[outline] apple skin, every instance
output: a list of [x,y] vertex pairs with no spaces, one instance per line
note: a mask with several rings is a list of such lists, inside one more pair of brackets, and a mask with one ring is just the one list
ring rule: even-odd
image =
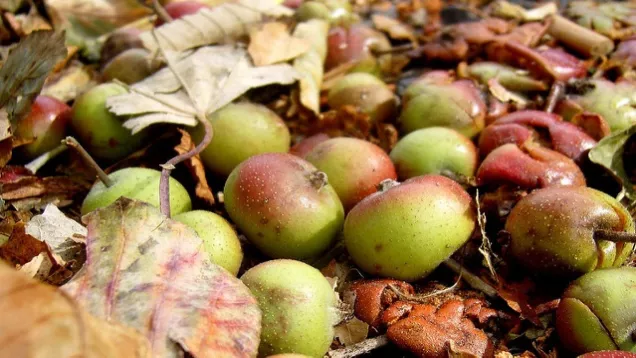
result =
[[426,276],[468,240],[475,226],[475,213],[470,195],[458,184],[450,179],[437,175],[425,175],[408,180],[383,192],[374,194],[364,199],[348,213],[344,227],[344,238],[346,246],[354,262],[362,269],[370,274],[407,281],[415,281]]
[[268,153],[252,157],[237,166],[227,179],[224,190],[225,207],[232,220],[246,237],[265,254],[273,258],[307,259],[318,255],[331,246],[342,227],[344,219],[344,209],[336,193],[331,185],[322,183],[317,179],[318,170],[310,163],[293,155],[285,153]]
[[143,145],[144,131],[132,136],[130,129],[123,127],[124,118],[115,115],[109,112],[106,106],[106,101],[109,97],[127,93],[126,88],[114,83],[105,83],[97,86],[84,93],[76,99],[72,109],[71,128],[80,142],[93,157],[99,160],[114,161],[121,159]]
[[359,72],[348,74],[337,81],[329,91],[328,96],[328,104],[333,109],[337,109],[346,105],[350,105],[358,108],[361,112],[369,115],[372,122],[377,123],[386,121],[394,117],[397,111],[397,100],[394,94],[382,80],[368,73]]
[[[208,119],[212,125],[214,133],[212,141],[200,156],[207,168],[222,176],[228,176],[237,165],[255,155],[266,153],[284,153],[289,151],[291,139],[288,128],[278,115],[263,105],[245,102],[229,104],[213,114]],[[193,137],[197,143],[201,141],[204,134],[203,128],[200,124],[193,131]]]
[[205,250],[210,257],[211,261],[229,271],[232,275],[236,276],[240,269],[243,257],[243,253],[239,239],[235,231],[228,221],[219,215],[209,211],[199,210],[195,210],[182,213],[172,217],[172,219],[183,223],[196,231],[196,232],[203,241]]
[[145,48],[140,37],[142,30],[135,28],[122,28],[113,32],[107,39],[102,47],[100,59],[101,64],[105,64],[109,62],[119,54],[129,49],[138,48]]
[[154,71],[150,52],[144,49],[136,48],[132,48],[120,53],[107,63],[102,70],[102,77],[104,81],[111,81],[116,79],[128,84],[132,84],[140,81],[151,75]]
[[385,55],[376,57],[372,51],[387,51],[391,49],[391,44],[384,34],[364,24],[355,24],[348,26],[333,27],[329,32],[327,42],[328,46],[327,57],[325,63],[325,68],[329,70],[349,62],[357,61],[357,64],[348,72],[363,72],[378,75],[390,67],[391,55]]
[[32,159],[59,146],[61,141],[65,137],[67,126],[71,117],[71,108],[66,104],[52,97],[42,95],[38,95],[32,105],[30,113],[18,122],[15,133],[16,137],[27,139],[34,138],[33,142],[19,147],[19,151],[20,155],[27,159]]
[[[90,190],[82,205],[81,210],[82,216],[99,208],[105,207],[113,203],[121,196],[145,202],[156,207],[160,206],[159,193],[159,185],[161,172],[157,170],[145,168],[130,167],[118,170],[108,175],[115,184],[110,187],[106,187],[101,181],[97,181]],[[177,180],[170,178],[169,184],[170,188],[170,200],[171,214],[176,215],[191,210],[191,200],[187,191]]]
[[[595,351],[606,350],[618,350],[636,353],[636,340],[633,335],[634,325],[636,321],[636,267],[622,267],[620,268],[604,269],[591,272],[574,281],[564,293],[556,312],[556,326],[559,337],[564,346],[574,353],[579,354]],[[612,352],[617,355],[610,357],[621,357],[623,352]]]
[[612,197],[602,192],[586,187],[551,187],[534,191],[519,201],[512,210],[506,221],[505,229],[510,233],[509,253],[514,261],[531,273],[540,276],[558,279],[573,279],[596,269],[619,266],[626,262],[634,248],[634,243],[615,243],[608,241],[594,239],[594,230],[601,229],[630,232],[634,233],[634,223],[628,211]]
[[330,139],[329,135],[323,133],[319,133],[305,138],[299,142],[291,147],[289,153],[297,156],[303,158],[310,152],[319,144],[329,139]]
[[389,156],[378,146],[362,139],[340,137],[327,140],[319,144],[309,153],[305,156],[306,160],[314,165],[319,170],[327,174],[329,182],[338,195],[346,211],[350,209],[367,196],[376,192],[378,185],[384,180],[389,179],[396,180],[397,176],[395,168]]
[[333,325],[336,319],[336,296],[331,286],[324,276],[316,269],[302,262],[291,260],[280,259],[264,262],[247,271],[241,278],[243,282],[250,290],[257,300],[262,313],[262,323],[261,342],[259,348],[259,356],[264,357],[272,354],[287,353],[293,353],[302,354],[313,357],[323,357],[328,350],[332,342],[334,334]]
[[[203,9],[210,8],[208,5],[195,1],[184,0],[184,1],[170,2],[164,6],[165,11],[169,14],[172,19],[178,19],[184,16],[194,14]],[[158,17],[155,25],[159,26],[165,23]]]
[[477,167],[478,159],[477,149],[471,140],[453,129],[442,127],[429,127],[412,132],[400,139],[389,155],[395,164],[399,178],[403,180],[426,174],[441,174],[445,171],[464,177],[472,177]]

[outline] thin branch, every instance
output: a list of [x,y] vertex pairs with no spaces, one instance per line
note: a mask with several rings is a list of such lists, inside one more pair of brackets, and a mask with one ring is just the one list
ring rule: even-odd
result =
[[477,276],[463,268],[458,262],[451,258],[444,261],[444,265],[456,273],[461,274],[463,279],[473,288],[480,291],[486,295],[493,298],[498,296],[497,291],[490,285]]
[[353,358],[372,351],[373,350],[386,345],[390,343],[386,335],[382,335],[377,337],[367,339],[359,343],[343,348],[335,350],[329,351],[327,354],[328,357],[333,358]]
[[95,161],[92,157],[81,145],[74,137],[68,136],[61,142],[77,151],[85,162],[94,170],[95,170],[99,178],[106,187],[111,187],[114,183],[102,169]]
[[562,97],[563,96],[565,87],[563,82],[557,81],[553,83],[550,91],[546,101],[545,110],[546,112],[551,113],[553,112],[557,104]]
[[59,146],[39,156],[24,166],[30,171],[34,174],[43,166],[50,160],[54,158],[69,148],[66,144],[60,144]]
[[152,6],[154,11],[161,20],[165,23],[167,23],[173,21],[173,19],[170,15],[160,3],[158,0],[153,0]]

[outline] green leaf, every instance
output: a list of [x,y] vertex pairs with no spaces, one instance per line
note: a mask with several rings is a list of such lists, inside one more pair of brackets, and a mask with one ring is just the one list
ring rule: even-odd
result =
[[92,314],[109,322],[117,322],[136,329],[150,340],[153,357],[173,357],[184,356],[184,350],[192,357],[253,357],[257,355],[261,326],[261,314],[256,301],[248,289],[241,281],[210,261],[209,256],[203,249],[203,242],[192,229],[161,214],[158,209],[148,204],[122,197],[110,206],[92,212],[83,218],[88,231],[86,243],[87,260],[82,272],[62,288]]
[[30,110],[30,106],[35,98],[40,92],[47,77],[57,63],[67,56],[63,32],[43,31],[35,31],[22,40],[15,48],[11,50],[7,59],[0,70],[0,107],[6,107],[9,120],[13,123]]
[[630,177],[625,169],[624,156],[625,145],[631,136],[636,134],[636,125],[633,125],[629,128],[622,131],[616,132],[609,136],[602,139],[589,153],[589,157],[591,161],[606,168],[616,176],[621,182],[625,190],[626,196],[632,200],[636,200],[636,183],[631,182]]

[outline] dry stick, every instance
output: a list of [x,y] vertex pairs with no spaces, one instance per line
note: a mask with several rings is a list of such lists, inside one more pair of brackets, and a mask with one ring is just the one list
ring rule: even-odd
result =
[[606,55],[614,49],[614,44],[612,40],[594,31],[579,25],[559,15],[552,15],[549,19],[548,33],[556,39],[575,50],[589,57],[598,57]]
[[54,158],[69,148],[66,144],[61,144],[53,149],[39,156],[24,166],[30,171],[30,172],[34,174],[43,166],[50,160]]
[[[171,171],[174,170],[176,165],[202,152],[208,146],[212,139],[213,135],[213,129],[211,123],[206,119],[206,114],[201,112],[197,107],[198,112],[196,116],[197,120],[204,126],[205,134],[203,140],[192,150],[174,157],[160,167],[162,167],[159,192],[160,196],[160,211],[169,218],[171,216],[170,209],[170,205],[169,182]],[[191,92],[182,76],[176,71],[175,66],[172,61],[163,49],[154,29],[153,28],[152,34],[157,44],[159,51],[166,60],[168,67],[177,79],[194,105],[194,94]]]
[[343,348],[335,350],[330,351],[327,355],[332,358],[351,358],[356,357],[369,352],[375,349],[389,344],[389,341],[386,335],[382,335],[377,337],[367,339],[359,343]]
[[111,187],[114,183],[102,169],[95,161],[92,157],[81,145],[75,138],[68,136],[61,142],[77,151],[85,162],[86,163],[95,170],[99,178],[106,187]]
[[153,0],[153,1],[152,5],[153,9],[159,18],[165,23],[167,23],[173,21],[173,19],[170,15],[165,9],[159,2],[158,0]]
[[444,265],[456,273],[461,274],[463,279],[473,288],[480,291],[488,296],[493,298],[498,296],[497,291],[490,285],[477,276],[468,271],[459,264],[458,262],[451,258],[444,261]]
[[594,231],[594,240],[603,240],[615,242],[625,242],[636,243],[636,233],[627,232],[621,231],[615,231],[609,230],[599,229]]
[[563,82],[557,81],[552,86],[546,101],[545,111],[549,113],[553,112],[558,102],[563,95],[565,88]]

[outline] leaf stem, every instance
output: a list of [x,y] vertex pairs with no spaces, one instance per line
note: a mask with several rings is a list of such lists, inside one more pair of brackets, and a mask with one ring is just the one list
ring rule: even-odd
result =
[[91,168],[95,170],[99,178],[106,187],[111,187],[114,183],[96,162],[92,157],[74,137],[68,136],[61,142],[72,148],[78,152],[82,158]]
[[153,0],[152,6],[154,11],[161,20],[165,23],[167,23],[173,21],[173,19],[170,15],[160,3],[159,0]]
[[545,108],[545,112],[552,113],[554,110],[557,104],[562,97],[564,92],[565,87],[563,82],[557,81],[553,83],[553,84],[547,98]]
[[24,166],[30,171],[34,174],[43,166],[50,160],[54,158],[69,148],[66,144],[61,144],[53,149],[39,156]]
[[600,229],[594,231],[594,240],[604,240],[614,242],[625,242],[636,243],[636,233],[633,233],[621,231],[617,231]]

